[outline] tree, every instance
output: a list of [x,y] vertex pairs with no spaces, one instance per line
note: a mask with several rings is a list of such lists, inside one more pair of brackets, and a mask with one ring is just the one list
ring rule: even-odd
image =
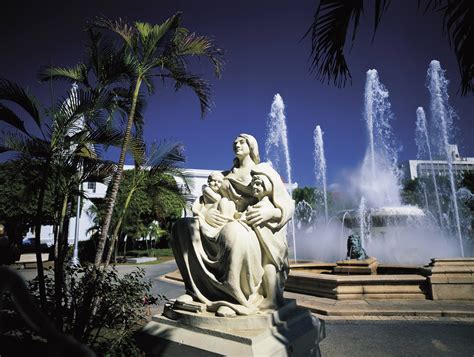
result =
[[[312,48],[311,53],[311,70],[316,72],[318,79],[328,82],[333,81],[335,85],[339,87],[344,86],[351,76],[344,52],[348,35],[352,33],[351,40],[354,44],[361,16],[367,2],[360,0],[347,1],[343,0],[321,0],[314,15],[314,20],[305,36],[311,35]],[[456,56],[461,77],[461,82],[460,86],[462,95],[474,92],[474,30],[472,23],[474,16],[474,2],[467,0],[418,0],[418,8],[423,7],[425,12],[431,10],[443,13],[443,31],[447,36]],[[374,21],[374,37],[382,18],[391,4],[391,0],[375,0]]]
[[426,189],[424,180],[420,180],[418,177],[413,180],[404,180],[402,184],[401,196],[403,204],[412,205],[416,205],[422,208],[425,204],[423,197],[423,189],[427,190]]
[[[5,226],[8,239],[8,245],[11,251],[19,253],[19,247],[21,246],[23,237],[34,224],[37,204],[37,197],[36,193],[32,188],[38,186],[38,183],[32,185],[40,176],[35,173],[31,168],[31,162],[24,162],[24,160],[14,160],[0,164],[0,205],[0,223]],[[54,212],[54,200],[52,196],[52,192],[48,190],[45,195],[45,204],[41,221],[43,225],[51,224],[55,221]],[[16,260],[18,257],[9,257],[10,260]]]
[[[105,261],[105,267],[109,264],[114,246],[118,247],[117,242],[122,225],[127,216],[129,206],[134,208],[133,212],[137,217],[135,227],[141,226],[147,229],[154,220],[158,218],[154,216],[166,210],[162,208],[169,202],[166,199],[168,195],[181,197],[171,173],[179,174],[176,164],[184,161],[182,144],[164,141],[157,145],[152,145],[148,158],[145,161],[145,155],[135,158],[135,169],[124,174],[124,184],[119,188],[118,199],[120,208],[116,207],[115,213],[117,222],[116,222],[108,252]],[[153,218],[142,222],[144,213]],[[165,212],[164,214],[167,218],[171,213]],[[141,199],[139,204],[135,204],[139,198]],[[181,204],[181,209],[185,205]]]
[[[154,92],[154,78],[167,79],[174,81],[177,90],[184,86],[190,87],[197,95],[200,101],[202,116],[210,109],[210,89],[207,82],[188,70],[188,60],[193,57],[203,57],[210,60],[214,68],[216,75],[219,75],[222,64],[221,52],[209,38],[197,35],[180,26],[181,18],[180,12],[159,25],[137,22],[131,25],[121,20],[114,21],[104,18],[99,18],[91,23],[90,32],[99,31],[91,37],[101,36],[108,33],[119,36],[119,40],[114,42],[115,46],[107,46],[108,53],[112,53],[113,61],[103,64],[101,68],[109,66],[123,70],[116,72],[116,78],[125,79],[127,86],[125,91],[128,95],[130,105],[117,170],[112,180],[107,198],[107,208],[98,245],[96,258],[94,264],[98,268],[101,262],[106,242],[125,161],[126,151],[132,136],[132,129],[142,89],[142,83],[146,85],[149,95]],[[81,64],[69,69],[51,67],[43,72],[43,78],[54,78],[67,79],[78,82],[86,86],[90,86],[87,76],[87,65]]]
[[314,209],[317,194],[316,193],[316,189],[313,187],[306,187],[300,188],[298,187],[292,191],[293,195],[293,199],[295,200],[295,204],[297,204],[302,201],[304,201],[311,205],[312,208]]
[[[80,183],[87,181],[102,181],[111,175],[115,169],[115,164],[101,160],[93,145],[115,145],[121,142],[121,133],[107,128],[90,125],[92,121],[96,122],[104,112],[110,113],[116,105],[108,92],[90,93],[74,88],[70,91],[54,105],[50,107],[44,107],[23,89],[11,81],[2,78],[0,82],[0,121],[6,122],[13,130],[4,134],[0,148],[0,152],[12,151],[17,153],[23,162],[28,164],[27,169],[38,177],[29,184],[38,182],[37,191],[38,196],[35,217],[35,239],[40,295],[43,307],[45,303],[45,292],[40,245],[40,235],[46,192],[50,189],[55,199],[56,212],[55,247],[55,283],[58,290],[56,295],[58,306],[61,302],[63,282],[63,266],[67,250],[67,224],[68,220],[67,207],[75,195],[79,194],[78,189]],[[10,102],[17,105],[32,118],[40,135],[35,135],[26,128],[20,115],[5,104]]]

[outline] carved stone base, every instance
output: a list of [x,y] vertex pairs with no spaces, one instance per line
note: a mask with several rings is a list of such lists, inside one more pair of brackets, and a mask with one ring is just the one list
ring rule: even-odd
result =
[[362,260],[353,259],[338,261],[337,265],[334,269],[334,274],[345,274],[352,275],[350,274],[365,275],[371,275],[376,274],[378,263],[376,259],[372,257]]
[[320,356],[319,343],[325,336],[324,323],[316,318],[307,309],[297,308],[295,300],[287,300],[288,303],[277,311],[248,316],[224,317],[216,317],[214,313],[205,312],[195,313],[177,309],[167,306],[163,315],[153,317],[151,322],[146,325],[137,339],[139,344],[148,356],[219,356],[223,355],[246,356]]

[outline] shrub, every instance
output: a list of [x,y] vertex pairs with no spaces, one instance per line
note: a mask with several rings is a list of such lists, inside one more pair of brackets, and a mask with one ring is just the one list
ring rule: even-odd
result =
[[[95,351],[98,356],[114,356],[118,355],[139,356],[140,352],[133,338],[134,333],[143,326],[147,318],[148,305],[157,303],[157,298],[150,295],[151,283],[144,279],[144,270],[138,269],[120,277],[116,269],[112,267],[102,271],[97,270],[92,266],[76,267],[65,267],[66,292],[63,297],[61,311],[55,310],[54,279],[51,273],[46,275],[47,305],[43,310],[51,319],[56,321],[56,326],[61,326],[65,334],[73,335],[76,340],[87,345]],[[37,279],[30,282],[30,283],[30,292],[39,300]],[[31,331],[21,331],[26,341],[31,335]]]
[[157,257],[157,258],[165,256],[173,256],[173,253],[171,248],[164,249],[160,249],[154,248],[155,249],[143,250],[132,250],[128,252],[127,251],[127,256],[134,257],[142,257],[146,256]]

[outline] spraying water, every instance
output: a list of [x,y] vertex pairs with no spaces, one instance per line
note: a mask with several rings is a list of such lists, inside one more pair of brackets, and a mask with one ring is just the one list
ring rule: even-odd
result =
[[368,242],[370,238],[370,225],[371,223],[370,214],[367,207],[366,201],[364,197],[362,197],[360,201],[359,210],[358,208],[359,221],[360,235],[362,244],[365,246]]
[[344,226],[344,222],[347,216],[349,216],[349,212],[344,212],[344,213],[341,220],[341,231],[340,236],[341,234],[340,245],[340,250],[343,257],[345,256],[344,245],[344,241],[345,243],[346,239],[344,232],[345,231]]
[[[288,138],[285,111],[285,106],[282,97],[277,93],[274,97],[267,123],[267,135],[265,145],[265,155],[267,159],[277,171],[282,172],[279,167],[281,154],[283,156],[287,175],[287,179],[290,189],[290,194],[292,197],[292,188],[291,165],[288,143]],[[295,227],[294,219],[291,220],[294,259],[296,262],[296,250]]]
[[[440,225],[442,225],[442,213],[438,187],[434,167],[431,148],[427,127],[426,116],[424,111],[422,107],[418,107],[416,111],[417,118],[416,125],[416,132],[415,138],[418,149],[418,158],[421,159],[425,151],[427,151],[431,169],[431,175],[433,182],[434,187],[439,220]],[[424,188],[425,199],[428,207],[427,199],[426,195],[426,191]]]
[[394,117],[391,111],[391,105],[388,99],[389,93],[380,81],[376,69],[367,71],[366,85],[365,88],[364,117],[367,127],[369,140],[368,147],[361,171],[356,183],[360,191],[360,195],[366,198],[368,204],[372,207],[380,207],[386,205],[401,205],[400,195],[399,174],[397,166],[399,148],[396,147],[394,137],[390,123]]
[[430,106],[433,122],[438,132],[437,142],[438,146],[438,150],[441,155],[445,156],[448,166],[448,172],[450,184],[456,229],[459,241],[461,256],[464,257],[464,253],[460,223],[459,212],[456,194],[456,188],[453,171],[453,166],[449,142],[452,138],[453,118],[455,114],[448,102],[449,96],[447,92],[448,81],[445,77],[445,71],[442,69],[439,61],[433,60],[430,64],[427,73],[427,86],[431,96]]
[[315,172],[316,182],[317,186],[322,184],[323,190],[323,197],[324,201],[325,217],[327,223],[328,221],[328,214],[327,193],[326,162],[324,151],[323,133],[319,125],[317,125],[314,132],[314,152]]

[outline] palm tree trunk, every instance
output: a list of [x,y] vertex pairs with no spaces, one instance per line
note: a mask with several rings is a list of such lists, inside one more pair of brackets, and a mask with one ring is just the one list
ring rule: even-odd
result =
[[[64,274],[64,265],[65,255],[63,254],[64,250],[63,248],[65,235],[64,223],[66,215],[68,199],[68,195],[64,195],[63,202],[60,217],[58,230],[57,247],[58,254],[55,261],[55,268],[54,272],[55,276],[55,294],[56,316],[56,322],[58,329],[62,330],[63,321],[62,320],[62,300],[63,296]],[[67,236],[66,239],[67,242]]]
[[142,80],[139,76],[136,82],[132,99],[132,103],[122,144],[120,156],[117,170],[112,180],[112,185],[109,196],[107,198],[107,207],[100,238],[98,244],[94,264],[95,268],[100,268],[101,263],[111,221],[119,186],[121,180],[126,154],[131,137],[131,132],[135,114],[136,106]]
[[112,254],[113,250],[114,252],[114,247],[117,243],[118,239],[118,235],[123,221],[125,217],[128,207],[131,201],[132,196],[136,189],[132,187],[129,192],[126,199],[125,203],[118,221],[116,225],[112,236],[112,240],[108,250],[106,259],[105,264],[105,268],[109,265]]
[[43,171],[42,180],[43,184],[40,190],[38,198],[37,210],[35,220],[36,221],[35,228],[35,250],[37,263],[38,285],[40,300],[41,307],[44,308],[46,307],[46,293],[44,276],[44,272],[42,260],[41,247],[41,219],[43,214],[43,210],[45,193],[47,185],[49,165],[50,161],[47,160]]

